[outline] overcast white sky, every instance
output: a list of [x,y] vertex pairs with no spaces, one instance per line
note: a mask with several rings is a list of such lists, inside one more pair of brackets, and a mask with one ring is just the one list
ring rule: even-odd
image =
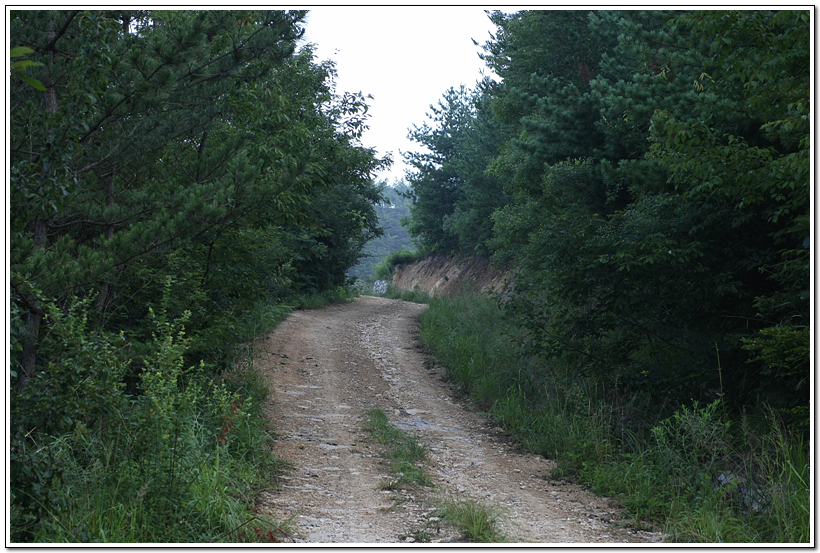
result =
[[369,6],[365,7],[321,7],[310,9],[306,25],[305,42],[316,44],[317,60],[335,60],[338,73],[337,91],[360,92],[371,95],[369,129],[361,139],[365,146],[376,148],[380,155],[390,153],[395,163],[389,172],[380,174],[377,178],[392,182],[394,178],[403,178],[406,166],[399,151],[417,150],[416,144],[407,139],[408,130],[413,124],[421,125],[431,104],[436,104],[446,89],[464,84],[472,88],[481,77],[481,70],[488,71],[478,56],[481,49],[473,44],[472,39],[483,45],[495,29],[481,7],[412,7]]

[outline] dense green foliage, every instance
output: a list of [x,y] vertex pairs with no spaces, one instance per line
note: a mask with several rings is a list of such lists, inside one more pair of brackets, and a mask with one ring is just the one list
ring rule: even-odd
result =
[[[806,541],[810,365],[809,78],[810,18],[806,11],[523,11],[488,14],[498,29],[481,56],[500,79],[479,82],[474,91],[450,89],[410,136],[428,151],[407,156],[415,171],[407,177],[414,201],[409,229],[421,252],[458,253],[490,252],[498,266],[515,271],[514,287],[504,295],[499,310],[452,304],[446,316],[430,308],[426,341],[448,364],[454,378],[529,448],[562,461],[561,470],[606,493],[621,495],[637,517],[669,517],[676,540]],[[773,503],[763,510],[726,505],[743,488],[766,487]],[[730,473],[748,479],[716,488],[716,479]]]
[[[9,91],[10,119],[11,464],[12,528],[14,540],[49,539],[81,541],[194,541],[235,538],[229,526],[243,522],[214,512],[210,522],[197,522],[210,507],[189,495],[221,474],[259,445],[260,430],[235,447],[228,438],[257,408],[239,383],[219,382],[237,358],[237,345],[268,325],[305,298],[336,295],[368,240],[380,234],[375,208],[383,199],[371,176],[385,164],[358,142],[367,120],[364,96],[334,92],[334,65],[315,61],[309,46],[296,51],[296,40],[303,35],[304,11],[12,11],[8,36],[16,61]],[[88,513],[102,516],[97,499],[106,500],[105,513],[137,521],[133,535],[122,535]],[[82,481],[86,487],[86,520],[76,494]],[[115,497],[140,499],[137,503],[117,503]],[[171,527],[182,517],[191,527]]]
[[[419,251],[426,253],[449,253],[459,249],[486,254],[486,244],[492,229],[491,212],[503,204],[503,190],[500,180],[484,171],[490,159],[496,152],[502,136],[501,127],[491,118],[487,96],[462,88],[448,90],[437,106],[431,106],[430,122],[412,130],[409,137],[425,148],[426,152],[407,154],[407,161],[414,171],[408,174],[409,194],[414,203],[410,206],[411,218],[407,222],[409,231]],[[489,80],[484,86],[491,86]]]
[[408,176],[414,201],[409,229],[422,252],[492,252],[497,263],[519,272],[505,312],[524,330],[527,352],[564,363],[611,386],[644,396],[669,412],[692,397],[708,404],[721,396],[732,413],[766,404],[776,409],[794,430],[807,430],[809,387],[809,106],[809,25],[807,12],[709,12],[525,11],[512,14],[491,13],[498,32],[484,47],[483,59],[501,80],[479,82],[475,91],[448,89],[425,123],[410,134],[427,152],[407,156],[416,171]]
[[722,542],[805,543],[811,539],[810,494],[810,468],[807,445],[785,429],[771,412],[761,420],[751,413],[731,422],[722,403],[683,405],[668,416],[660,416],[657,407],[647,400],[608,386],[596,378],[579,374],[570,363],[556,361],[546,364],[526,351],[522,329],[510,323],[509,318],[491,297],[433,298],[421,318],[420,339],[456,383],[507,432],[526,449],[559,462],[552,475],[578,479],[596,492],[620,499],[637,526],[650,522],[673,541],[717,543]]

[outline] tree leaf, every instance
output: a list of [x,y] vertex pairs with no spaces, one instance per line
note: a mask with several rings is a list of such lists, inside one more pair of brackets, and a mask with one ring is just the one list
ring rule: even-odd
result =
[[46,91],[46,87],[38,80],[33,78],[26,75],[20,74],[18,72],[17,76],[25,82],[34,88],[41,91]]
[[20,46],[22,47],[16,47],[11,49],[10,54],[10,58],[21,57],[28,54],[34,53],[34,50],[28,47]]

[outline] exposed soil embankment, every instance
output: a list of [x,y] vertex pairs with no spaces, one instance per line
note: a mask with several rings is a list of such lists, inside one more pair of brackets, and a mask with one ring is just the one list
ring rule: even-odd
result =
[[423,292],[431,296],[450,296],[465,292],[480,293],[503,292],[511,279],[511,274],[494,269],[489,260],[481,257],[454,258],[446,255],[430,255],[424,257],[415,263],[396,266],[393,273],[393,286],[401,290]]

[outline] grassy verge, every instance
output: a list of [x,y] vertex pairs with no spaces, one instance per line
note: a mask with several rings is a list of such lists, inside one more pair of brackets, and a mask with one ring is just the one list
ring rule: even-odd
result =
[[[382,489],[396,490],[410,487],[419,490],[433,488],[433,482],[425,470],[428,448],[419,442],[417,438],[393,426],[384,411],[377,409],[372,409],[367,412],[368,417],[364,424],[365,429],[373,439],[383,446],[385,459],[394,478],[383,486]],[[432,498],[432,502],[437,505],[434,521],[441,520],[459,529],[464,539],[469,542],[494,543],[506,541],[505,537],[499,532],[496,525],[500,515],[500,511],[472,500],[455,501],[449,498]],[[429,542],[431,537],[430,527],[417,531],[413,536],[417,542]]]
[[358,294],[348,287],[339,286],[337,288],[319,293],[304,294],[297,298],[297,303],[300,308],[305,309],[318,309],[330,304],[339,303],[344,303],[352,301]]
[[416,303],[430,303],[431,299],[427,294],[418,290],[418,287],[412,291],[401,290],[394,287],[390,284],[388,284],[386,292],[380,296],[392,299],[399,299]]
[[601,494],[619,498],[638,526],[648,522],[669,535],[671,541],[805,543],[810,539],[809,496],[809,459],[807,446],[784,431],[773,415],[764,426],[753,425],[747,416],[736,421],[725,420],[720,404],[683,406],[670,416],[660,414],[639,397],[626,397],[594,380],[565,370],[558,359],[547,364],[523,354],[518,344],[522,339],[492,299],[479,297],[433,299],[421,319],[421,339],[447,374],[527,450],[559,461],[556,475],[576,479]]

